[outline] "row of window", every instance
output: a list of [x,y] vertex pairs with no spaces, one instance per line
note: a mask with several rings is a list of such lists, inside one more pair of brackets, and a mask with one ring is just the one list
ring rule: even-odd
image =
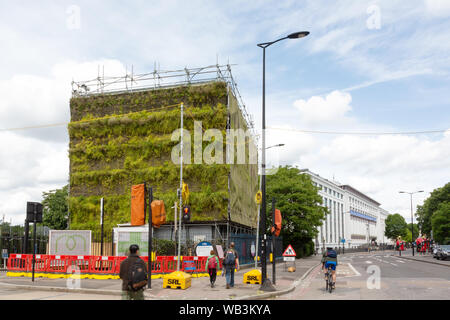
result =
[[327,243],[332,242],[336,243],[340,241],[344,236],[344,209],[343,204],[323,197],[323,203],[329,210],[330,214],[326,216],[324,223],[320,228],[320,237],[322,241],[326,241]]
[[333,196],[333,197],[337,197],[339,199],[343,199],[343,194],[336,191],[330,188],[317,183],[313,182],[313,185],[319,188],[319,190],[323,190],[324,192]]
[[349,197],[350,204],[361,207],[361,208],[365,208],[365,209],[374,211],[376,210],[373,206],[369,205],[366,203],[357,199],[358,198]]

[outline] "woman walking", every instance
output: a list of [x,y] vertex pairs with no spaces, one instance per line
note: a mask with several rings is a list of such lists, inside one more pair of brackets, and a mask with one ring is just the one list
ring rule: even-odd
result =
[[206,266],[205,264],[205,269],[208,270],[209,276],[210,276],[210,280],[211,288],[213,288],[216,280],[217,273],[217,269],[219,265],[219,259],[216,254],[215,256],[215,251],[213,250],[210,251],[210,255],[207,259]]

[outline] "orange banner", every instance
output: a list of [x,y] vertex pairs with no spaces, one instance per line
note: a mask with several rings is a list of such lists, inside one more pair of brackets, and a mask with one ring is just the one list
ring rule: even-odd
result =
[[160,226],[166,222],[166,213],[165,209],[164,202],[163,200],[155,200],[151,203],[152,217],[152,224],[155,228],[159,228]]
[[282,222],[282,218],[281,213],[279,209],[275,209],[275,218],[274,225],[276,226],[271,228],[271,232],[275,234],[274,235],[278,237],[281,231]]
[[145,184],[141,184],[139,185],[133,185],[131,189],[131,225],[134,226],[145,225]]

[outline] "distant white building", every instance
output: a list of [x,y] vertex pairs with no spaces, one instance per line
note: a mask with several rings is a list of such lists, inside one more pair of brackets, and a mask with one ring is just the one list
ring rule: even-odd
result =
[[389,213],[380,207],[381,204],[353,187],[349,185],[344,185],[336,181],[332,181],[324,178],[306,169],[301,172],[308,174],[311,178],[314,185],[319,188],[319,194],[322,198],[322,204],[328,208],[329,213],[324,221],[322,226],[318,227],[319,233],[315,240],[316,248],[337,247],[341,247],[350,248],[368,244],[375,240],[379,244],[389,242],[384,235],[385,224],[384,221]]

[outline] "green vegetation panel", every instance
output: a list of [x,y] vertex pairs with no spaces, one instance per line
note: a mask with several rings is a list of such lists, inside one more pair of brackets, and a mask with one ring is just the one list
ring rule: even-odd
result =
[[[184,128],[191,132],[193,146],[194,121],[202,121],[203,131],[212,128],[221,130],[225,142],[226,126],[229,115],[232,128],[245,128],[245,123],[234,96],[230,94],[230,107],[228,111],[227,86],[222,82],[214,82],[206,84],[145,91],[133,93],[114,94],[72,98],[70,104],[72,121],[69,125],[70,147],[69,151],[70,163],[70,195],[71,229],[99,230],[99,205],[101,196],[105,198],[105,228],[113,228],[119,223],[128,223],[130,219],[131,186],[146,181],[149,186],[155,187],[154,197],[165,201],[168,221],[173,221],[173,210],[170,208],[176,200],[176,191],[179,186],[179,166],[170,161],[172,149],[179,141],[171,141],[172,132],[180,128],[180,108],[174,105],[183,102],[185,107]],[[226,220],[228,216],[228,201],[230,200],[231,220],[245,225],[256,226],[256,207],[253,198],[257,190],[257,165],[221,164],[194,164],[194,151],[192,146],[191,151],[191,164],[183,165],[183,177],[190,189],[190,202],[192,213],[192,221],[203,221]],[[203,148],[211,143],[204,141]],[[227,183],[230,176],[230,189]]]

